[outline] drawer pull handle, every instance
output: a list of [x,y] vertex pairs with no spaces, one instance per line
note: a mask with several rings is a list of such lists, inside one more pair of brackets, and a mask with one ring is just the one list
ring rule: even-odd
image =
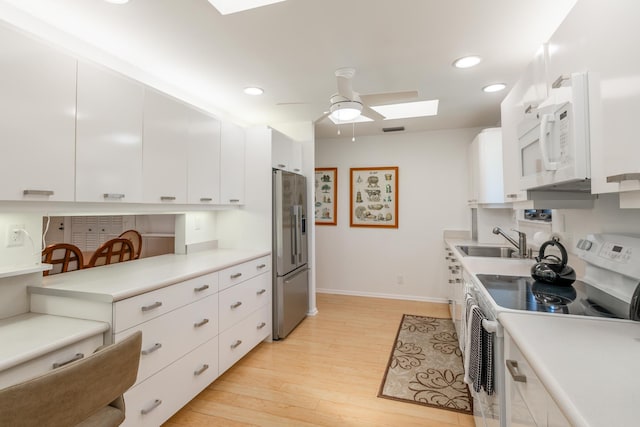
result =
[[162,347],[162,344],[160,343],[155,343],[151,348],[144,350],[141,351],[141,354],[144,355],[148,355],[158,350]]
[[265,293],[266,291],[266,289],[262,289],[256,292],[257,295],[261,295]]
[[210,198],[200,198],[200,201],[203,202],[210,202],[214,199]]
[[237,303],[231,304],[230,308],[232,309],[235,309],[241,306],[242,304],[242,302],[240,301],[235,302]]
[[121,199],[125,198],[125,194],[119,193],[104,193],[103,196],[104,199]]
[[176,199],[176,197],[174,196],[162,196],[160,197],[161,201],[175,201]]
[[23,191],[23,195],[28,196],[28,195],[39,196],[52,196],[54,195],[54,191],[50,190],[39,190],[27,189]]
[[287,166],[284,164],[278,164],[277,166],[280,168],[284,168]]
[[640,173],[626,173],[622,174],[609,176],[606,177],[606,182],[609,183],[621,183],[622,181],[639,180],[640,180]]
[[258,326],[257,324],[257,329],[259,330],[265,327],[266,325],[266,323],[265,322],[261,322]]
[[159,301],[156,302],[150,305],[144,306],[141,307],[141,311],[144,312],[146,312],[162,306],[163,303]]
[[200,292],[209,289],[209,285],[202,285],[202,286],[194,288],[195,293],[196,292]]
[[230,201],[229,199],[230,203],[237,203],[241,201],[238,199],[230,199]]
[[82,359],[85,355],[82,353],[76,353],[74,356],[67,360],[62,362],[57,362],[53,363],[53,369],[55,369],[66,365],[78,360]]
[[233,274],[229,277],[232,279],[235,279],[241,277],[242,275],[242,273],[235,273],[237,274]]
[[150,407],[143,409],[140,411],[142,415],[145,415],[149,413],[162,404],[162,400],[158,399],[155,399],[153,403]]
[[231,349],[235,349],[236,348],[242,344],[242,341],[241,340],[237,340],[237,341],[233,343],[230,347]]
[[266,267],[266,264],[261,264],[256,267],[257,269],[261,269]]
[[194,323],[194,327],[198,328],[199,327],[206,325],[208,322],[209,324],[209,319],[206,318],[200,321],[201,322]]
[[518,365],[517,361],[511,360],[506,360],[506,365],[514,381],[526,383],[526,376],[518,372]]
[[204,364],[201,368],[194,371],[194,376],[198,376],[205,372],[209,367],[209,365],[208,364]]

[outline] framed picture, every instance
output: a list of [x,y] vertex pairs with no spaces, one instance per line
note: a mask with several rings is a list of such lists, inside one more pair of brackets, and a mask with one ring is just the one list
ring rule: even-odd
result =
[[316,225],[337,225],[337,178],[338,180],[337,168],[315,168],[315,196],[314,203],[315,221]]
[[375,227],[398,228],[398,167],[378,167],[374,168],[350,168],[350,227]]

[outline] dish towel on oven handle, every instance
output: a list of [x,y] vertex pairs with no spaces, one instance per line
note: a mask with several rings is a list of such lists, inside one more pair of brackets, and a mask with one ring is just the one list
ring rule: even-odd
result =
[[480,392],[482,388],[491,396],[494,392],[493,343],[493,334],[486,331],[481,322],[486,318],[479,307],[476,305],[472,305],[469,310],[467,321],[468,329],[465,352],[465,382],[473,387],[476,392]]

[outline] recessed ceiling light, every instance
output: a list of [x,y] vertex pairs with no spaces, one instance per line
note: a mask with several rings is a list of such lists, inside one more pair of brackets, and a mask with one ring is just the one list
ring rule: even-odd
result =
[[225,15],[243,11],[280,2],[285,0],[208,0],[222,15]]
[[114,4],[125,4],[129,2],[129,0],[105,0],[106,2]]
[[396,119],[402,119],[406,118],[430,116],[437,115],[439,100],[428,100],[426,101],[411,102],[378,106],[372,106],[371,108],[377,112],[385,116],[385,120]]
[[478,56],[467,56],[458,59],[453,62],[453,66],[457,68],[469,68],[477,65],[481,62],[481,58]]
[[484,87],[482,90],[489,93],[493,92],[497,92],[505,89],[506,88],[506,84],[502,83],[495,83],[497,84],[492,84]]
[[248,95],[254,95],[254,96],[258,95],[262,95],[264,92],[265,91],[261,88],[257,87],[247,87],[244,89],[244,93]]

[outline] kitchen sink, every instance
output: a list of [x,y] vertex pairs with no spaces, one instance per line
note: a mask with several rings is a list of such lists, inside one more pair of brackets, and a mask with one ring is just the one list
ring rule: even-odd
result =
[[512,258],[517,252],[514,248],[508,247],[484,246],[456,246],[465,256],[482,257],[505,258]]

